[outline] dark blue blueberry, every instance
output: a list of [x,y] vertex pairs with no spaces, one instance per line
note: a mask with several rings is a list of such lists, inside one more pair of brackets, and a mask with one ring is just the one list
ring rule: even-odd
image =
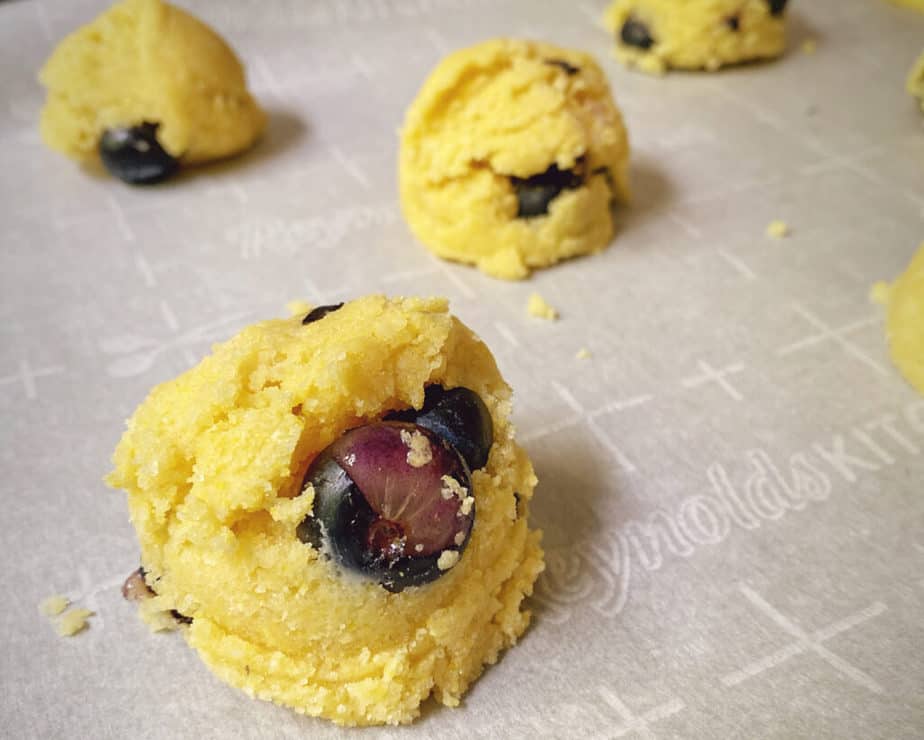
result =
[[544,63],[549,65],[556,66],[562,69],[569,77],[577,74],[580,72],[580,68],[571,64],[564,60],[555,58],[557,59],[545,59]]
[[740,28],[740,17],[736,15],[726,17],[725,23],[728,28],[733,31],[738,31]]
[[646,25],[633,17],[629,17],[622,26],[620,33],[620,38],[623,43],[629,46],[633,46],[645,50],[649,49],[654,45],[655,41]]
[[493,441],[493,423],[488,409],[478,394],[464,387],[447,390],[438,385],[427,386],[423,408],[418,411],[413,409],[393,414],[386,418],[413,422],[434,432],[459,452],[465,460],[470,470],[479,470],[486,464]]
[[156,133],[159,124],[145,122],[138,126],[123,128],[105,129],[99,141],[99,152],[102,162],[110,173],[129,184],[152,184],[162,181],[170,176],[178,169],[179,161],[166,152],[157,140]]
[[323,318],[327,315],[341,308],[344,304],[342,303],[320,306],[313,309],[303,318],[302,323],[304,325],[310,324]]
[[770,8],[771,15],[777,16],[783,13],[788,0],[767,0],[768,4]]
[[573,170],[561,170],[554,164],[543,173],[526,178],[510,177],[518,199],[517,218],[529,218],[547,214],[550,203],[564,190],[580,188],[584,183],[584,161],[581,157]]
[[301,488],[311,484],[314,490],[313,512],[296,529],[299,539],[330,556],[343,567],[378,581],[385,589],[394,592],[436,580],[448,570],[439,568],[440,558],[446,550],[461,554],[467,545],[475,517],[470,475],[460,455],[436,434],[423,427],[403,422],[377,422],[348,431],[319,455],[310,465]]

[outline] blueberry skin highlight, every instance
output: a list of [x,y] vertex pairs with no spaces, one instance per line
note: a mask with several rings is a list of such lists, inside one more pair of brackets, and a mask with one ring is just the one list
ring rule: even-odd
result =
[[143,185],[161,182],[175,173],[179,167],[179,161],[166,152],[157,140],[156,133],[159,124],[146,122],[138,126],[104,129],[99,141],[98,150],[103,164],[111,174],[129,184]]
[[478,470],[486,465],[493,442],[493,423],[489,410],[478,394],[468,388],[460,387],[447,390],[437,384],[426,387],[424,404],[420,411],[410,410],[391,414],[385,418],[413,422],[436,433],[458,451],[465,460],[470,470]]

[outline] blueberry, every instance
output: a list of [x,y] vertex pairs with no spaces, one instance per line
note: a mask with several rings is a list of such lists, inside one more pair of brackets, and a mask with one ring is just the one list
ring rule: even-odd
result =
[[770,8],[771,15],[775,16],[782,15],[785,9],[788,0],[767,0],[768,4]]
[[349,431],[322,452],[310,465],[301,488],[311,484],[315,493],[313,512],[295,530],[300,540],[324,552],[342,566],[377,581],[392,593],[438,579],[455,564],[468,542],[474,520],[474,501],[469,471],[460,455],[434,432],[412,423],[388,421],[369,424]]
[[432,385],[427,387],[423,406],[419,411],[411,410],[393,414],[386,418],[413,422],[434,432],[461,454],[470,470],[478,470],[486,465],[493,440],[493,423],[488,409],[478,394],[466,388],[460,387],[446,391],[442,386]]
[[580,68],[571,64],[564,60],[555,58],[557,59],[545,59],[544,63],[549,65],[556,66],[562,69],[569,77],[577,74],[580,72]]
[[99,153],[103,163],[110,173],[129,184],[152,184],[166,179],[178,169],[179,162],[162,148],[156,137],[156,132],[159,124],[145,122],[138,126],[105,129],[99,141]]
[[625,22],[620,32],[620,38],[623,43],[629,46],[634,46],[646,50],[652,47],[655,42],[647,26],[637,19],[630,17]]
[[726,17],[725,23],[728,28],[733,31],[738,31],[740,28],[740,17],[736,15]]
[[345,304],[341,303],[336,304],[319,306],[313,309],[303,318],[302,323],[304,325],[310,324],[323,318],[327,315],[341,308]]
[[510,177],[518,199],[517,218],[528,218],[547,214],[550,203],[565,189],[576,189],[584,185],[583,169],[584,161],[581,157],[573,170],[560,170],[557,165],[553,164],[543,173],[526,178]]
[[121,591],[124,598],[130,601],[141,601],[155,595],[154,591],[149,587],[146,581],[146,573],[143,567],[139,567],[137,570],[133,571],[123,584]]

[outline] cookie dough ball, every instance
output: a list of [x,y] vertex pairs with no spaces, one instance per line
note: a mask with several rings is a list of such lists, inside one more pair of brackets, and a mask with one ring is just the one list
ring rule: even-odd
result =
[[887,320],[887,333],[893,361],[910,383],[924,395],[924,242],[918,252],[903,275],[896,280],[889,290]]
[[923,112],[924,110],[924,54],[923,52],[916,62],[909,74],[907,81],[907,89],[910,94],[919,100]]
[[126,584],[128,595],[153,590],[142,612],[181,618],[185,637],[218,676],[252,695],[349,726],[412,721],[429,694],[454,707],[471,682],[525,631],[531,615],[522,606],[544,564],[539,532],[528,529],[528,509],[536,479],[527,455],[516,443],[509,419],[511,394],[486,346],[437,299],[388,299],[374,295],[286,320],[270,320],[245,329],[184,375],[155,388],[129,421],[107,482],[128,492],[130,515],[140,540],[144,583]]
[[401,136],[399,175],[402,207],[411,230],[431,251],[443,258],[472,264],[496,278],[522,279],[534,268],[547,266],[566,258],[601,251],[613,239],[612,201],[628,199],[628,138],[602,70],[590,55],[545,44],[515,40],[492,40],[451,54],[434,69],[407,112]]
[[669,69],[705,70],[714,71],[724,66],[779,56],[785,48],[784,12],[787,0],[642,0],[615,0],[604,15],[604,24],[616,37],[616,57],[625,64],[653,74],[662,74]]
[[[243,67],[231,49],[212,29],[182,10],[160,0],[124,0],[60,42],[39,74],[48,93],[40,124],[42,137],[49,147],[77,160],[90,160],[102,154],[104,158],[121,143],[117,137],[122,134],[122,159],[135,157],[135,169],[142,168],[147,154],[148,170],[163,168],[171,159],[189,165],[232,155],[250,147],[265,127],[265,115],[248,92]],[[106,131],[117,140],[105,142],[101,152],[101,139]],[[133,169],[131,160],[122,168]]]

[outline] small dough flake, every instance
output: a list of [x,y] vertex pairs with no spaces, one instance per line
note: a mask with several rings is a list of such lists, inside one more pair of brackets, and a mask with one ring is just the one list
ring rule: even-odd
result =
[[791,230],[788,224],[781,220],[774,220],[766,227],[766,235],[775,239],[783,239],[790,235]]
[[420,468],[430,463],[433,459],[432,452],[429,440],[422,434],[418,431],[410,432],[406,430],[402,430],[400,434],[401,440],[408,448],[406,459],[408,464],[415,468]]
[[444,550],[438,559],[437,566],[441,571],[449,570],[457,564],[460,558],[459,552],[452,550]]
[[528,300],[527,311],[531,316],[542,319],[553,321],[559,319],[559,312],[552,306],[538,293],[532,293]]
[[39,605],[40,612],[44,615],[50,617],[59,615],[65,611],[70,603],[66,597],[59,595],[53,595],[43,600]]
[[55,625],[57,633],[63,637],[67,637],[74,636],[88,627],[88,621],[89,617],[94,615],[92,611],[84,608],[74,608],[67,611],[57,620]]

